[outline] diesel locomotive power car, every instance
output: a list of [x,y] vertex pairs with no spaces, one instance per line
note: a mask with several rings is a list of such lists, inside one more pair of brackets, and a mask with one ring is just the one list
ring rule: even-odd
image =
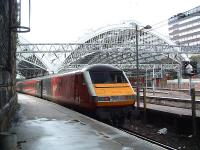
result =
[[87,111],[91,112],[97,115],[100,119],[121,118],[128,116],[132,112],[134,108],[135,98],[135,93],[126,76],[124,72],[119,69],[109,65],[91,65],[81,70],[73,72],[54,75],[39,78],[35,78],[17,82],[17,91],[46,99],[64,106],[78,108]]

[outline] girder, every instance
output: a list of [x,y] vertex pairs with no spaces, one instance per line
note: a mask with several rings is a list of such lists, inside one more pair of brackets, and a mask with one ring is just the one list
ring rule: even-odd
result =
[[[155,65],[163,65],[162,68],[169,70],[177,70],[177,67],[174,68],[173,65],[176,65],[180,67],[181,61],[189,59],[185,54],[200,54],[200,46],[190,46],[174,45],[174,43],[152,31],[147,31],[143,30],[141,26],[132,21],[128,21],[120,24],[112,25],[106,27],[93,32],[92,34],[82,38],[78,43],[46,43],[24,44],[19,44],[17,50],[18,62],[25,60],[28,61],[37,68],[45,69],[49,72],[55,72],[70,70],[90,64],[97,64],[101,63],[108,64],[119,65],[119,67],[126,70],[135,69],[136,59],[136,52],[138,52],[139,63],[140,69],[144,70],[144,68],[149,69],[149,65],[152,70],[152,64],[155,68]],[[28,59],[31,54],[35,56],[41,61],[37,62],[36,60],[32,61]],[[138,43],[138,48],[136,51],[136,43]],[[170,69],[166,67],[164,66],[170,66]],[[137,41],[136,40],[136,35],[138,35]],[[138,30],[134,27],[137,26]],[[22,68],[26,68],[23,65]],[[28,68],[34,68],[33,66]]]
[[23,55],[17,55],[17,60],[20,61],[24,61],[33,65],[35,65],[35,66],[40,68],[44,70],[47,70],[47,67],[34,55],[25,56]]
[[82,45],[79,43],[38,43],[32,44],[26,43],[22,43],[18,45],[17,53],[70,53],[75,50],[78,45]]
[[[128,64],[135,63],[135,45],[131,43],[126,44],[118,43],[81,43],[51,44],[49,43],[45,44],[38,43],[40,44],[20,44],[18,48],[17,55],[17,60],[22,61],[30,62],[30,64],[35,65],[36,70],[40,70],[38,68],[48,71],[48,68],[42,60],[52,57],[54,58],[48,61],[53,64],[56,61],[60,61],[54,64],[65,64],[70,64],[74,63],[83,64],[85,63],[90,64],[104,63],[108,64]],[[187,46],[165,45],[139,45],[139,63],[150,63],[154,64],[159,63],[169,63],[171,60],[179,64],[181,59],[179,55],[187,51],[186,53],[193,51],[200,53],[198,48],[193,46]],[[31,56],[34,56],[37,55],[38,59],[31,59]],[[89,49],[89,48],[94,47],[97,49],[97,45],[99,47],[98,50]],[[103,49],[103,45],[105,47],[106,44],[110,48]],[[17,67],[22,70],[25,67]],[[111,48],[112,44],[115,46]],[[65,67],[63,65],[60,69]],[[194,48],[192,50],[189,48]],[[148,51],[146,50],[148,47]],[[113,57],[107,57],[112,56]],[[28,70],[28,68],[25,69]]]
[[47,67],[40,61],[42,60],[39,60],[37,56],[33,54],[24,54],[26,55],[21,54],[17,54],[17,72],[18,74],[23,76],[27,78],[29,78],[43,75],[47,74]]
[[[174,49],[170,51],[169,50],[167,51],[161,50],[163,51],[157,51],[159,50],[155,51],[143,50],[139,49],[142,51],[139,51],[139,57],[142,58],[142,55],[145,53],[149,55],[161,53],[160,54],[164,55],[162,54],[170,54],[170,52],[174,54],[179,54],[179,55],[182,53],[177,50],[178,51],[174,51]],[[78,60],[78,59],[82,59],[80,58],[80,54],[82,56],[87,54],[88,55],[92,53],[94,53],[94,52],[93,50],[88,50],[83,53],[76,52],[79,54],[77,55],[75,55],[71,54],[74,56],[72,56],[64,62],[65,64],[74,62]],[[126,51],[128,50],[123,51],[122,48],[124,47],[119,48],[121,49],[117,48],[119,49],[112,48],[114,49],[104,49],[103,52],[104,52],[108,52],[106,53],[112,52],[114,51],[119,54],[122,53],[126,53],[124,54],[128,53],[128,52],[133,54],[134,56],[135,54],[136,53],[132,50]],[[124,45],[125,48],[123,49],[131,49],[126,47],[128,45]],[[96,52],[99,52],[99,54],[102,53],[102,52],[100,51],[94,51]],[[164,46],[165,48],[167,47],[165,46]],[[92,59],[91,62],[93,62]],[[103,54],[104,55],[105,55],[104,53]],[[101,54],[101,56],[103,55]],[[96,57],[98,57],[97,55]],[[98,62],[97,60],[96,62]]]
[[[181,65],[179,64],[139,64],[139,69],[142,70],[152,70],[153,68],[155,69],[170,70],[174,70],[178,71],[181,67]],[[89,65],[90,64],[70,64],[66,66],[64,67],[66,68],[61,68],[66,71],[71,70],[69,71],[74,70],[80,69]],[[136,64],[109,64],[124,70],[136,70]]]
[[[60,53],[75,54],[75,52],[73,51],[81,52],[81,50],[84,50],[85,51],[81,53],[91,52],[104,51],[112,51],[112,49],[108,49],[108,48],[103,49],[103,45],[105,47],[109,47],[104,45],[115,46],[116,50],[119,51],[126,50],[135,49],[135,44],[131,43],[36,43],[34,44],[20,44],[18,45],[17,54],[32,53],[30,54],[37,53]],[[148,49],[148,52],[161,53],[168,53],[166,54],[174,53],[174,49],[176,49],[175,53],[180,54],[200,54],[200,46],[191,46],[171,45],[166,45],[162,44],[154,45],[140,44],[139,47],[139,49],[143,50]],[[101,47],[97,49],[94,48],[92,49],[88,49],[92,47],[97,46]],[[78,49],[76,48],[81,46],[83,48],[80,50],[76,50]],[[78,57],[81,55],[77,54]]]
[[[127,25],[114,26],[109,29],[108,28],[99,32],[98,31],[94,34],[84,40],[83,45],[77,47],[69,56],[64,62],[60,70],[65,67],[66,67],[70,64],[75,64],[79,63],[86,64],[102,63],[107,64],[114,64],[112,63],[120,64],[124,64],[131,63],[135,64],[136,52],[137,51],[139,63],[146,63],[144,64],[152,63],[156,64],[157,63],[163,62],[167,63],[171,61],[174,63],[181,63],[181,59],[182,60],[186,59],[180,54],[184,53],[180,50],[186,50],[177,46],[172,46],[172,42],[167,41],[156,34],[152,32],[146,32],[142,30],[136,30],[133,25],[137,24],[129,21]],[[136,51],[136,39],[139,47]],[[166,57],[171,54],[172,56]],[[136,35],[138,35],[137,40]],[[173,56],[178,55],[178,57]]]

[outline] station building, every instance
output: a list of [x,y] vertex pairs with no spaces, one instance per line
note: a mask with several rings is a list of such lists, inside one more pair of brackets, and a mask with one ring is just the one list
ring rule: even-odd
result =
[[191,46],[200,45],[200,6],[198,6],[194,8],[184,12],[180,13],[177,14],[168,19],[169,31],[169,33],[170,39],[178,45],[182,45]]

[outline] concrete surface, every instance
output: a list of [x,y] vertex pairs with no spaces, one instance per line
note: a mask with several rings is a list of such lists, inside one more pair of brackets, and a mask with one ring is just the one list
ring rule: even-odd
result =
[[[169,113],[174,114],[181,116],[192,116],[192,110],[190,109],[181,108],[169,106],[160,105],[147,103],[146,106],[147,109],[152,110],[157,110],[157,111]],[[200,116],[200,110],[196,110],[196,117],[199,118]],[[140,103],[140,107],[143,108],[143,103]]]
[[90,150],[112,150],[148,150],[163,149],[153,144],[147,142],[121,131],[117,129],[87,117],[83,115],[53,103],[30,96],[18,94],[20,109],[15,119],[13,126],[10,130],[10,133],[15,134],[17,138],[17,148],[21,150],[46,150],[44,149],[53,150]]
[[[182,92],[172,91],[160,90],[156,90],[154,95],[152,92],[149,92],[145,95],[147,96],[146,99],[147,104],[151,104],[163,106],[166,106],[179,108],[183,108],[182,110],[190,111],[192,106],[191,105],[191,98],[187,92],[187,94]],[[196,110],[199,111],[200,111],[200,101],[197,96],[195,101],[196,103]],[[141,92],[141,102],[143,99],[143,92]],[[189,115],[188,112],[187,114]]]

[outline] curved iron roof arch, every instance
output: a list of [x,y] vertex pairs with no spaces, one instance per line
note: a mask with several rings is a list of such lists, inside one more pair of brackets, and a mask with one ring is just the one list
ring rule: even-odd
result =
[[[95,31],[91,34],[84,37],[78,42],[84,43],[83,45],[79,45],[66,59],[62,65],[59,71],[66,71],[66,68],[73,64],[135,64],[135,53],[136,49],[135,44],[136,39],[135,38],[136,33],[135,28],[135,22],[131,21],[127,21],[122,23],[108,26],[99,29]],[[169,63],[181,64],[181,61],[188,60],[187,56],[183,54],[179,54],[179,47],[170,47],[170,45],[175,45],[173,42],[166,38],[161,36],[160,34],[156,32],[151,30],[147,31],[143,30],[139,30],[139,37],[138,41],[139,47],[139,63],[142,64],[171,64]],[[156,45],[167,45],[166,50],[170,49],[175,53],[167,53],[169,54],[164,53],[156,52],[160,47],[156,47]],[[142,27],[142,26],[137,23],[138,27]],[[154,48],[150,45],[155,45]]]

